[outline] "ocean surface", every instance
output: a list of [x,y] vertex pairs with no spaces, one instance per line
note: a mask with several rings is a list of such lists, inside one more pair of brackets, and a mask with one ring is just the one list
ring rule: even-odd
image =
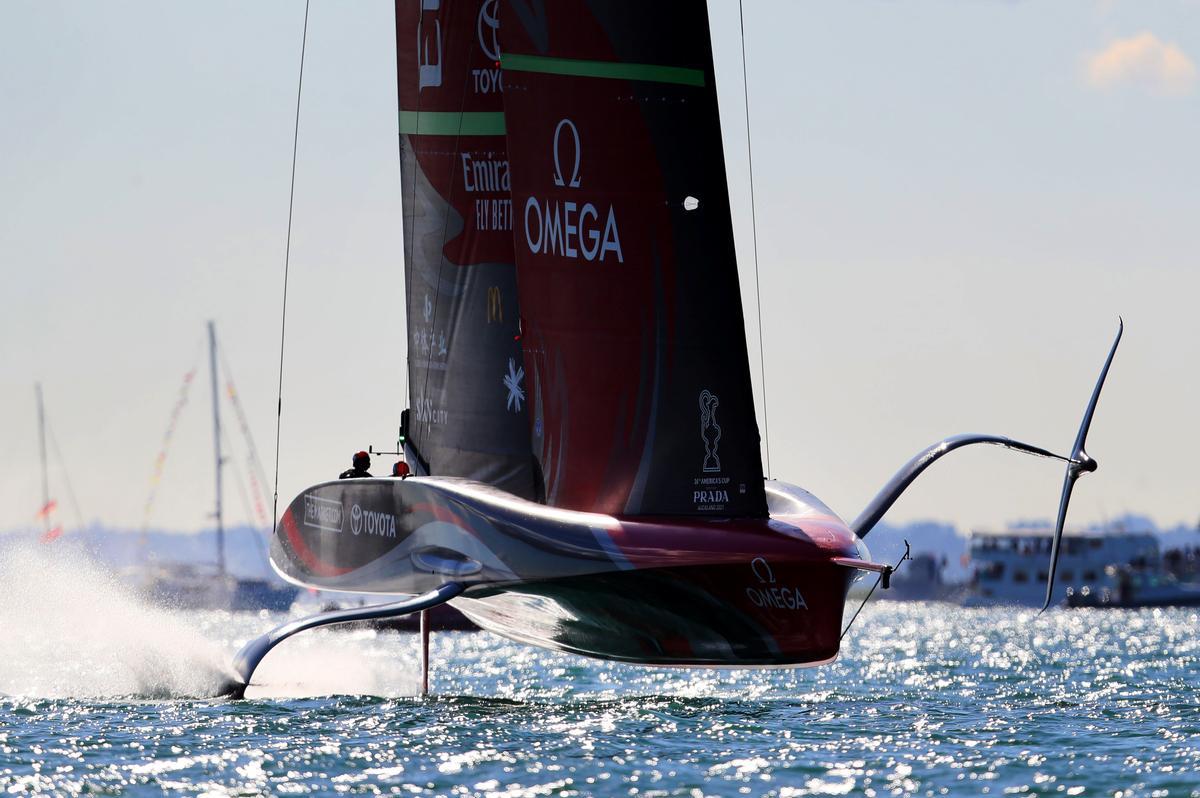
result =
[[417,699],[417,637],[392,633],[316,631],[296,637],[267,657],[245,702],[206,699],[237,646],[285,617],[213,612],[175,613],[145,608],[118,580],[81,560],[64,562],[26,553],[0,561],[0,793],[88,795],[483,795],[496,796],[973,795],[1200,796],[1200,704],[1197,693],[1197,611],[1026,611],[874,602],[858,618],[835,664],[809,670],[672,670],[631,667],[535,650],[485,634],[447,633],[434,635],[433,698]]

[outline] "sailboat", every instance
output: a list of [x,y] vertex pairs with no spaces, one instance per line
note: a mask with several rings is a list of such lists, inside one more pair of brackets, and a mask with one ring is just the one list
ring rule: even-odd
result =
[[51,498],[49,488],[49,474],[46,441],[47,433],[42,389],[40,383],[35,383],[35,391],[38,422],[41,486],[42,490],[40,507],[35,516],[42,524],[42,532],[40,539],[42,543],[49,543],[60,537],[63,532],[63,527],[53,521],[58,502]]
[[410,404],[401,427],[411,478],[344,480],[312,485],[283,511],[270,544],[273,567],[298,586],[404,596],[389,603],[303,618],[254,639],[236,656],[230,695],[242,694],[259,662],[277,644],[306,628],[418,612],[449,601],[485,630],[546,649],[642,665],[693,667],[799,667],[830,663],[838,654],[849,587],[866,573],[886,585],[894,566],[873,561],[864,540],[896,499],[932,462],[967,445],[990,444],[1067,463],[1049,579],[1052,585],[1063,524],[1076,478],[1096,467],[1083,446],[1121,332],[1113,343],[1069,456],[997,435],[958,435],[933,444],[907,463],[854,521],[847,523],[809,491],[764,477],[738,278],[706,2],[648,3],[637,0],[397,0],[395,7],[403,192]]
[[[284,611],[290,607],[298,591],[297,587],[263,579],[234,576],[227,567],[223,494],[223,468],[227,461],[222,452],[223,430],[220,413],[217,344],[214,322],[208,321],[207,328],[212,412],[215,473],[215,497],[213,517],[215,522],[215,540],[214,563],[210,568],[189,563],[145,563],[134,576],[148,596],[156,602],[175,609],[269,610]],[[185,386],[191,381],[189,373]]]

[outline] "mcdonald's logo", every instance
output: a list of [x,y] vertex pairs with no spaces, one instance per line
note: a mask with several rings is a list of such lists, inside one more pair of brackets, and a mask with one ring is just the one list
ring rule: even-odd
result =
[[487,323],[504,322],[503,311],[502,296],[498,286],[490,286],[487,291]]

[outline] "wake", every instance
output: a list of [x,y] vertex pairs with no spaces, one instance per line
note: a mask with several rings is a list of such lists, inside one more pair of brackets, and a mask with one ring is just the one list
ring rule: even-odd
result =
[[186,623],[185,617],[149,606],[131,588],[84,553],[63,546],[17,545],[0,549],[0,645],[5,653],[0,659],[0,695],[51,698],[82,697],[195,698],[213,696],[228,677],[225,652]]
[[[30,543],[0,547],[0,697],[44,698],[203,699],[220,697],[234,675],[228,663],[243,643],[275,626],[282,619],[262,613],[175,612],[153,606],[137,590],[81,550]],[[335,695],[412,696],[419,688],[416,636],[366,631],[316,631],[299,634],[266,657],[245,695],[250,699],[272,699]]]

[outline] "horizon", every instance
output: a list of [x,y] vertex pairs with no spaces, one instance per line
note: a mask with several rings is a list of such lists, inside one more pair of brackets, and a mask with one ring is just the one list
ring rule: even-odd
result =
[[[968,538],[975,534],[983,534],[1054,530],[1053,518],[1016,518],[996,527],[963,527],[948,519],[931,517],[917,517],[901,521],[881,520],[873,530],[871,540],[875,540],[883,533],[894,533],[924,527],[952,530],[959,537]],[[1145,531],[1160,535],[1175,535],[1195,532],[1200,544],[1200,519],[1184,520],[1164,525],[1146,514],[1133,512],[1122,514],[1106,520],[1084,524],[1067,523],[1064,534],[1116,534]],[[144,528],[109,524],[95,517],[81,525],[67,525],[60,539],[100,532],[128,535],[173,536],[199,536],[216,534],[216,526],[189,528],[154,526]],[[272,531],[266,526],[259,526],[247,521],[223,526],[224,534],[235,535],[254,533],[269,536]],[[40,528],[33,524],[0,529],[0,536],[35,536],[40,534]],[[917,550],[921,541],[910,541]],[[44,544],[52,546],[55,541]]]

